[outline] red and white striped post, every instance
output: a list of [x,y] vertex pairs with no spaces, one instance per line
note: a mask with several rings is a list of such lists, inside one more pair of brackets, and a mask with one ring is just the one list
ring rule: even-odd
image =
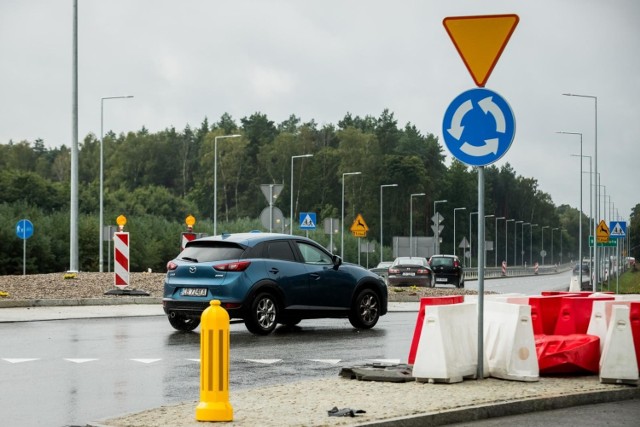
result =
[[502,261],[502,276],[506,276],[507,265],[506,261]]
[[117,219],[117,223],[119,227],[119,231],[114,234],[114,285],[122,290],[130,284],[129,254],[129,233],[123,231],[126,222],[126,218],[124,215],[120,215]]
[[193,227],[196,221],[195,217],[188,215],[185,220],[185,222],[187,225],[187,232],[181,232],[181,243],[180,250],[183,251],[187,243],[191,241],[196,239],[197,235],[193,231]]

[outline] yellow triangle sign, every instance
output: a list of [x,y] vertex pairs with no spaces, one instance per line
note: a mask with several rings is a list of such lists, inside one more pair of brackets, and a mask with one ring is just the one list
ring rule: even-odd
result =
[[513,13],[506,15],[495,15],[448,17],[443,20],[443,24],[477,86],[484,87],[499,58],[508,42],[519,21],[519,17]]

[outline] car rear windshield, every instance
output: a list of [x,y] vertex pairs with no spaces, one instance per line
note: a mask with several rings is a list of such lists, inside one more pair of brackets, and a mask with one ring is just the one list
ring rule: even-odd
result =
[[242,257],[245,249],[240,245],[228,242],[210,241],[193,241],[182,251],[178,257],[178,259],[196,262],[207,262],[238,259]]
[[453,260],[452,258],[444,257],[433,257],[431,261],[431,265],[434,266],[452,266],[453,264]]

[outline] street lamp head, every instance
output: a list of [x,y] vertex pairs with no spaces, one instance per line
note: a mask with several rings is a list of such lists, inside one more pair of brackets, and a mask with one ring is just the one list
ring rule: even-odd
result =
[[436,200],[438,201],[434,201],[434,203],[445,203],[448,201],[446,200]]
[[380,187],[398,187],[398,184],[382,184],[384,185],[380,185]]
[[485,218],[491,218],[495,216],[496,215],[493,214],[489,215],[485,215]]
[[410,195],[412,197],[423,196],[427,195],[424,193],[414,193]]
[[362,173],[360,172],[348,172],[346,173],[342,173],[343,177],[347,175],[359,175]]

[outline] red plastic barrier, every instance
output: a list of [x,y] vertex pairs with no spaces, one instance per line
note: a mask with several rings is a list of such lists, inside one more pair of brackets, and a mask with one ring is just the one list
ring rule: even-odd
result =
[[420,298],[420,305],[413,337],[408,359],[408,364],[414,364],[415,359],[424,321],[425,311],[425,306],[436,305],[447,305],[460,303],[464,302],[464,295],[455,295],[454,296],[432,297]]
[[599,371],[600,349],[599,337],[593,335],[579,334],[572,335],[535,335],[536,346],[540,375],[563,374],[597,374]]
[[638,367],[640,370],[640,302],[630,302],[630,323],[633,339]]
[[614,296],[582,297],[571,296],[562,298],[560,309],[554,331],[554,335],[586,334],[589,324],[592,310],[593,302],[597,300],[614,300]]
[[550,335],[554,333],[560,307],[564,296],[562,295],[548,295],[546,296],[533,296],[529,297],[529,304],[531,307],[531,315],[534,334],[545,334]]

